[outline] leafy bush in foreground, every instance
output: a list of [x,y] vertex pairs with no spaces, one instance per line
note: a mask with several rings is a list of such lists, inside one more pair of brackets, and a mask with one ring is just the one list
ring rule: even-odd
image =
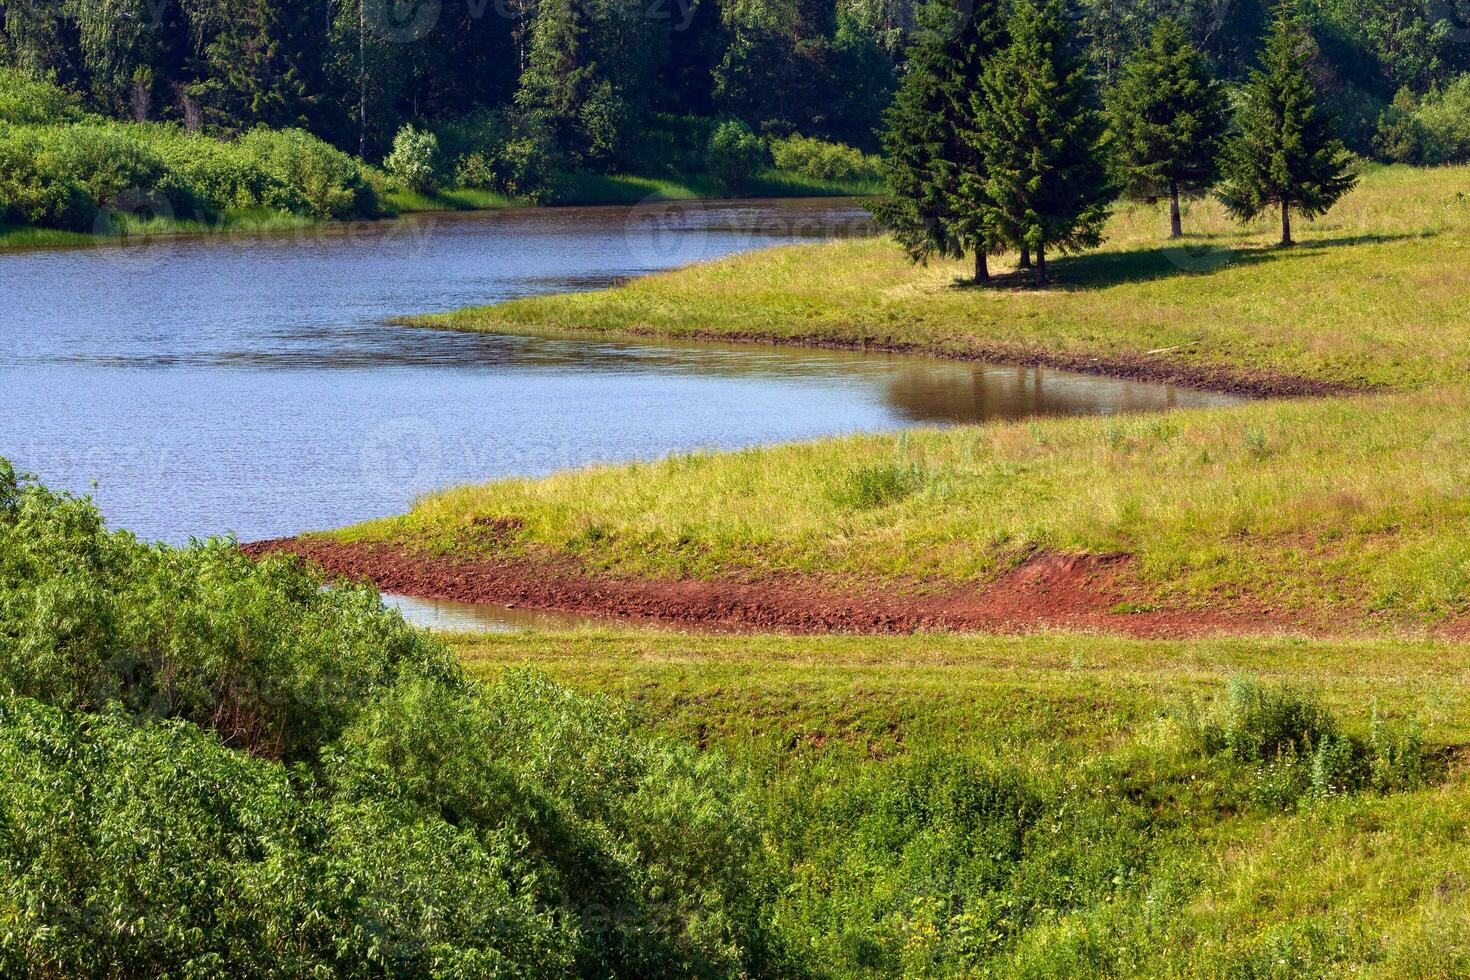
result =
[[606,700],[580,698],[534,677],[513,677],[490,689],[468,681],[448,650],[383,608],[369,589],[322,589],[320,578],[285,558],[251,564],[227,541],[170,549],[107,530],[91,502],[46,491],[0,465],[0,975],[555,976],[740,975],[772,957],[757,888],[759,837],[750,807],[721,757],[636,735],[628,719]]
[[423,193],[432,193],[439,189],[440,150],[438,138],[431,132],[416,129],[411,125],[405,125],[395,136],[391,152],[384,161],[384,169],[411,189]]

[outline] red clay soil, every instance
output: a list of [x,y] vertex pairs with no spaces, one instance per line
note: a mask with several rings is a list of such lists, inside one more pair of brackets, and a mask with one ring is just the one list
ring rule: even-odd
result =
[[241,547],[253,557],[282,552],[298,555],[320,566],[329,576],[373,583],[383,591],[410,596],[653,621],[722,630],[764,630],[800,633],[906,633],[934,629],[1010,633],[1052,628],[1099,631],[1137,637],[1174,637],[1271,633],[1321,633],[1323,626],[1261,609],[1176,610],[1151,608],[1138,602],[1139,590],[1130,583],[1127,556],[1037,556],[990,585],[938,595],[914,595],[882,590],[850,591],[792,577],[751,582],[594,578],[555,564],[515,560],[467,560],[418,554],[383,545],[351,544],[318,538],[259,541]]

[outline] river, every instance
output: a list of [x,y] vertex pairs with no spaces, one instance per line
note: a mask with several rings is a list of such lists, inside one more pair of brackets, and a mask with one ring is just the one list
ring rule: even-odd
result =
[[1231,399],[1158,385],[1033,369],[939,362],[922,358],[703,344],[595,342],[462,334],[394,326],[390,317],[548,292],[600,287],[623,278],[768,245],[867,232],[864,212],[844,201],[760,201],[423,215],[406,220],[260,237],[204,237],[0,255],[0,455],[54,487],[92,493],[111,523],[147,538],[176,542],[230,532],[249,540],[337,526],[405,510],[419,493],[458,483],[706,448],[728,448],[919,424],[1225,403]]

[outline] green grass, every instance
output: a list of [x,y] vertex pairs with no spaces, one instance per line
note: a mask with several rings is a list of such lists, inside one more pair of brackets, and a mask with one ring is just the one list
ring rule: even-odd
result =
[[1409,387],[1460,379],[1470,361],[1470,167],[1425,170],[1397,167],[1371,169],[1360,187],[1322,219],[1303,226],[1299,248],[1272,248],[1274,231],[1265,223],[1243,229],[1230,223],[1214,202],[1196,202],[1185,219],[1191,235],[1176,249],[1159,239],[1167,217],[1150,205],[1125,206],[1113,220],[1104,248],[1053,263],[1058,285],[1048,290],[955,288],[967,265],[943,261],[916,268],[886,238],[798,245],[747,254],[641,279],[601,292],[531,298],[416,320],[428,326],[503,332],[578,332],[905,345],[951,355],[1004,355],[1037,351],[1077,358],[1139,359],[1198,373],[1294,377],[1347,385]]
[[[576,690],[625,698],[648,730],[715,749],[754,772],[774,861],[793,878],[776,900],[777,921],[833,975],[1170,976],[1455,976],[1470,968],[1470,891],[1463,875],[1470,839],[1461,816],[1470,794],[1458,753],[1470,733],[1463,648],[1439,643],[1260,641],[1146,642],[1063,634],[1022,638],[932,636],[893,638],[725,637],[586,631],[453,639],[472,673],[489,680],[529,666]],[[1417,732],[1433,762],[1421,782],[1392,791],[1282,797],[1302,762],[1247,763],[1200,750],[1190,720],[1202,705],[1217,705],[1241,675],[1324,706],[1350,734],[1366,739],[1373,729]],[[1042,809],[1016,838],[1012,821],[1039,801]]]
[[[1239,596],[1319,615],[1348,628],[1421,623],[1463,613],[1470,595],[1470,427],[1470,389],[1446,388],[1391,395],[1269,403],[1168,414],[1043,420],[848,438],[567,472],[544,479],[504,481],[429,494],[407,513],[335,532],[347,540],[391,541],[440,553],[568,557],[590,571],[669,578],[809,574],[839,586],[855,580],[920,589],[982,583],[1039,551],[1135,555],[1142,584],[1159,600],[1207,606]],[[515,535],[484,536],[484,518],[507,519]]]
[[524,201],[495,191],[473,188],[450,189],[427,194],[404,188],[396,188],[385,194],[384,205],[390,211],[398,214],[431,211],[453,211],[490,210],[524,206]]
[[[320,225],[326,222],[302,216],[255,208],[226,211],[216,219],[152,218],[142,221],[126,217],[114,218],[111,229],[97,232],[75,232],[29,226],[0,224],[0,251],[75,246],[122,241],[128,237],[276,232]],[[556,205],[630,205],[649,200],[686,200],[727,197],[727,193],[706,177],[678,180],[621,175],[570,174],[557,177],[552,197]],[[427,194],[397,187],[384,194],[384,210],[394,215],[434,211],[496,210],[530,206],[524,200],[484,189],[462,188]],[[759,177],[739,195],[747,198],[869,195],[880,189],[872,184],[825,181],[773,171]]]
[[[1196,204],[1186,227],[1214,229],[1203,247],[1234,250],[1231,259],[1206,272],[1174,266],[1156,238],[1161,215],[1140,205],[1118,215],[1108,247],[1055,265],[1066,284],[1050,291],[957,289],[955,264],[914,268],[883,239],[788,247],[691,267],[600,292],[538,298],[421,320],[431,325],[483,330],[704,335],[913,344],[946,353],[1030,349],[1106,359],[1142,355],[1175,366],[1238,377],[1280,375],[1376,388],[1385,394],[1262,403],[1165,415],[1030,421],[709,454],[448,490],[422,498],[408,514],[339,531],[347,539],[387,540],[431,551],[569,558],[588,571],[670,578],[811,574],[839,587],[856,581],[919,589],[980,585],[1038,552],[1131,554],[1144,593],[1129,601],[1206,607],[1241,599],[1347,630],[1414,627],[1465,614],[1470,601],[1469,457],[1470,264],[1470,168],[1380,168],[1289,251],[1266,247],[1269,230],[1232,231],[1212,204]],[[512,518],[521,531],[492,541],[474,531],[479,517]]]
[[[730,192],[706,176],[675,179],[643,177],[628,175],[566,174],[554,180],[552,198],[555,203],[565,205],[589,205],[634,204],[648,200],[684,200],[729,197]],[[875,194],[881,189],[872,183],[828,181],[777,171],[769,171],[760,175],[735,196],[746,198],[785,197],[856,196]]]
[[104,244],[143,238],[237,233],[246,234],[281,232],[320,225],[320,221],[306,216],[289,214],[265,208],[232,209],[211,220],[159,217],[140,218],[130,215],[113,216],[105,227],[93,232],[76,232],[17,225],[0,225],[0,250]]

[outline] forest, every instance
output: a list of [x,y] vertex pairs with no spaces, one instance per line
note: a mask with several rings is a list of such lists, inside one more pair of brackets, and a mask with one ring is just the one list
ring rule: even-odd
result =
[[[716,121],[731,122],[767,141],[801,135],[876,153],[882,116],[907,69],[907,52],[923,21],[912,0],[349,0],[8,0],[0,5],[0,62],[74,93],[82,110],[119,120],[164,122],[232,138],[260,127],[302,130],[374,164],[391,154],[406,125],[436,137],[446,182],[525,193],[554,171],[659,175],[702,170]],[[1470,154],[1466,106],[1470,103],[1470,1],[1458,0],[1310,0],[1302,7],[1317,45],[1314,82],[1354,153],[1414,163],[1450,162]],[[1270,17],[1268,0],[1070,0],[1065,12],[1098,92],[1119,82],[1129,54],[1143,46],[1162,16],[1178,21],[1226,83],[1242,81],[1255,60]]]

